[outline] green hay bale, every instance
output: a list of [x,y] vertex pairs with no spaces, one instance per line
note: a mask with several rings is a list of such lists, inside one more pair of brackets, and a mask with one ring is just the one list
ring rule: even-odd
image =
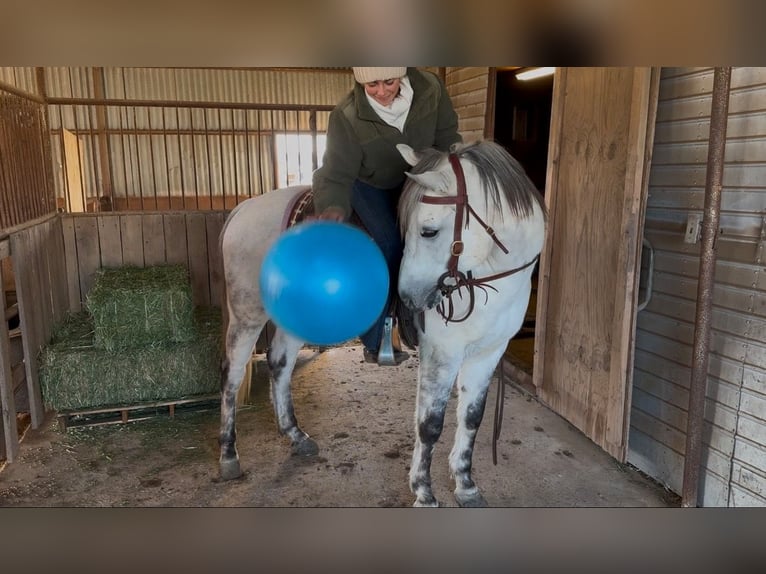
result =
[[130,267],[97,270],[93,287],[87,297],[86,307],[93,318],[95,330],[94,346],[108,350],[124,349],[170,342],[188,342],[194,339],[194,309],[191,286],[186,268],[179,265],[164,265],[144,268]]
[[220,311],[216,309],[198,309],[195,314],[195,331],[193,340],[188,342],[157,344],[140,348],[119,349],[111,352],[94,346],[93,321],[86,311],[71,315],[55,330],[53,340],[40,352],[39,371],[42,394],[46,406],[58,411],[77,410],[108,406],[137,404],[156,401],[181,399],[192,396],[219,392],[220,386],[220,338],[221,326]]

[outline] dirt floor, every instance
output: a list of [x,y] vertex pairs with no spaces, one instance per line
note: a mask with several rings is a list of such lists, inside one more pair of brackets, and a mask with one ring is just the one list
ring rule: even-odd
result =
[[[417,356],[397,367],[380,367],[362,362],[361,346],[346,346],[321,351],[302,349],[294,379],[294,400],[299,423],[320,445],[320,455],[308,457],[291,456],[288,442],[277,434],[268,394],[265,357],[259,354],[254,372],[250,403],[238,411],[238,448],[245,475],[239,480],[221,483],[217,477],[218,406],[211,404],[206,410],[178,411],[172,419],[165,411],[149,419],[123,424],[71,427],[63,432],[52,412],[42,427],[25,432],[18,459],[0,469],[0,507],[405,507],[414,501],[406,483],[412,447]],[[492,431],[497,383],[493,382],[474,457],[474,478],[492,507],[678,507],[678,498],[630,467],[616,462],[568,423],[513,385],[506,385],[503,426],[497,449],[498,465],[492,465]],[[442,438],[435,451],[432,473],[435,494],[443,506],[455,506],[447,464],[454,426],[453,397]]]

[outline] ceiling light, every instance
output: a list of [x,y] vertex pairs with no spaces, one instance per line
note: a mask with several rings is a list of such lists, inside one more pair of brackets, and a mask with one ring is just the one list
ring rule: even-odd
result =
[[535,68],[530,68],[522,72],[516,73],[516,78],[523,81],[530,80],[553,74],[555,70],[555,67],[539,67]]

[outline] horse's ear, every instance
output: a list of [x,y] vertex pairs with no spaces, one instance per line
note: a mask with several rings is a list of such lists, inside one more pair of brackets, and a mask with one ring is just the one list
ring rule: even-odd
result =
[[395,146],[404,159],[410,166],[414,166],[418,164],[420,160],[420,156],[415,152],[413,148],[405,144],[400,143]]

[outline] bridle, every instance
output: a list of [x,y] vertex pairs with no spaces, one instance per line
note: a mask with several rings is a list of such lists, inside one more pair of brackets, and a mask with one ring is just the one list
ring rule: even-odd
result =
[[[458,270],[459,257],[464,252],[464,244],[462,240],[462,229],[468,227],[471,214],[496,244],[505,254],[509,253],[494,231],[475,211],[468,202],[464,173],[457,154],[449,154],[449,160],[457,181],[457,194],[453,196],[433,196],[423,195],[420,200],[423,203],[437,205],[456,205],[456,211],[453,233],[453,241],[450,248],[450,257],[447,264],[447,270],[440,277],[437,284],[444,298],[436,308],[446,323],[465,321],[472,313],[475,303],[474,288],[479,287],[488,298],[487,288],[497,291],[489,282],[515,274],[533,265],[539,259],[539,254],[530,261],[519,267],[503,272],[479,278],[473,277],[471,271],[464,273]],[[504,399],[504,386],[503,360],[500,359],[500,372],[496,399],[492,446],[493,464],[497,465],[497,441],[499,437],[502,423]],[[461,290],[463,286],[467,288],[469,299],[468,311],[459,319],[454,318],[455,309],[452,298],[456,291],[462,298]],[[421,313],[421,327],[426,327]]]
[[[510,253],[493,230],[475,211],[468,202],[464,173],[457,154],[449,154],[449,160],[457,181],[457,194],[453,196],[433,196],[423,195],[420,200],[422,203],[438,205],[456,205],[456,211],[453,232],[453,241],[450,248],[450,257],[447,263],[447,269],[438,280],[437,285],[444,298],[437,306],[437,310],[446,323],[465,321],[472,313],[475,303],[474,289],[478,286],[488,298],[487,289],[498,290],[489,284],[492,281],[509,276],[521,271],[534,264],[540,255],[519,267],[495,274],[478,278],[473,277],[471,270],[465,273],[458,270],[459,257],[464,252],[464,244],[462,240],[462,229],[468,227],[471,214],[496,244],[506,254]],[[452,297],[455,292],[462,297],[461,290],[463,286],[467,288],[469,299],[468,311],[460,318],[454,318],[455,308]]]

